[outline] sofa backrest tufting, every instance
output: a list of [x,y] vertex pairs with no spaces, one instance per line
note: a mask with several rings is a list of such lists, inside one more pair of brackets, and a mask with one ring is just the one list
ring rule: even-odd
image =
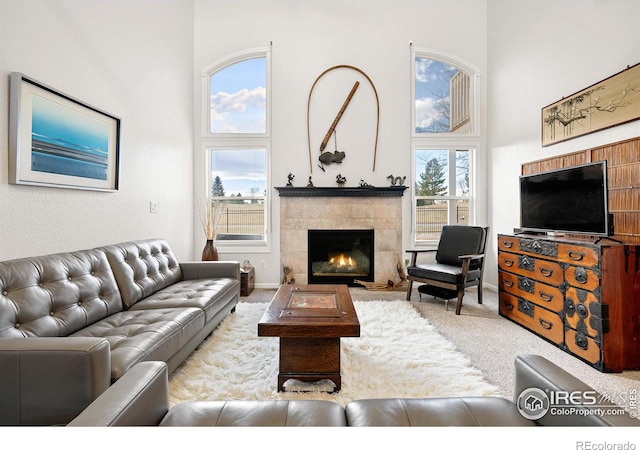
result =
[[111,245],[103,248],[110,264],[121,293],[123,303],[125,308],[129,308],[137,302],[159,290],[182,280],[182,274],[180,266],[168,243],[162,239],[152,239],[146,240],[134,241]]
[[60,337],[67,336],[123,309],[120,293],[110,266],[103,250],[93,249],[74,252],[57,254],[0,262],[0,337]]

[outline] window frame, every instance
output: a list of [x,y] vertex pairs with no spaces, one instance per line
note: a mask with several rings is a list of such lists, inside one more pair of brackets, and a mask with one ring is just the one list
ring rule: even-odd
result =
[[[257,252],[271,252],[271,196],[271,96],[271,47],[265,47],[245,50],[227,56],[206,67],[201,73],[203,95],[201,109],[201,144],[200,149],[204,164],[204,184],[200,190],[204,198],[211,197],[212,170],[211,161],[211,151],[217,149],[221,150],[238,149],[265,149],[265,184],[264,207],[264,238],[260,240],[215,240],[216,247],[222,252],[228,253]],[[216,73],[234,64],[254,58],[265,58],[266,82],[265,133],[213,133],[210,128],[211,112],[210,108],[211,90],[211,77]]]
[[[437,198],[450,202],[459,198],[469,199],[469,224],[474,226],[477,215],[476,211],[477,185],[476,181],[477,155],[481,146],[479,100],[479,88],[480,70],[472,65],[461,60],[449,54],[435,50],[415,48],[411,46],[411,51],[410,101],[411,115],[410,127],[411,149],[412,204],[411,209],[411,242],[414,247],[436,248],[440,237],[428,240],[418,240],[416,221],[417,221],[417,197],[415,188],[416,180],[416,166],[417,150],[446,150],[450,151],[465,150],[469,151],[469,194],[466,198],[453,195],[442,196]],[[451,65],[467,73],[470,78],[469,108],[470,114],[470,128],[468,133],[443,132],[437,133],[417,133],[416,128],[416,93],[415,89],[416,81],[416,58],[422,58],[436,60]],[[452,214],[449,206],[448,220],[450,221]]]
[[[271,137],[271,49],[266,47],[264,48],[257,48],[235,53],[217,61],[207,67],[201,72],[202,84],[202,91],[204,95],[201,108],[202,126],[201,133],[203,138],[214,138],[216,139],[244,137]],[[234,64],[257,58],[266,58],[266,104],[265,133],[214,133],[210,131],[211,115],[210,105],[211,93],[211,84],[210,80],[212,75]]]

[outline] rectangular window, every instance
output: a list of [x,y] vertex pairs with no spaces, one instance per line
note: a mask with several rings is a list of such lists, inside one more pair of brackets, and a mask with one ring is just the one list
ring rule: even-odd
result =
[[264,146],[254,148],[220,148],[210,149],[210,190],[212,214],[214,218],[216,241],[251,241],[264,241],[266,234],[266,215],[267,163],[266,158],[267,150]]
[[414,151],[415,183],[415,241],[438,241],[443,226],[449,224],[470,224],[470,168],[470,151],[466,149],[445,148],[441,149],[424,149],[418,148]]

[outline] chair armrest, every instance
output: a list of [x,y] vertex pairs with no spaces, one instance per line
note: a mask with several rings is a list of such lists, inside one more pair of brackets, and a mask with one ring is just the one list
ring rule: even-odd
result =
[[107,339],[86,337],[36,337],[32,338],[0,338],[0,425],[55,425],[68,423],[111,385],[111,370],[110,347]]
[[420,253],[433,253],[437,251],[437,249],[409,249],[411,250],[406,250],[407,253],[411,253],[412,254],[410,263],[408,264],[411,266],[415,266],[417,261],[417,255]]
[[467,255],[461,255],[460,254],[459,259],[464,260],[478,260],[483,258],[486,256],[483,254],[469,254]]
[[[545,358],[538,355],[518,355],[515,359],[515,374],[514,403],[525,402],[526,398],[519,399],[521,393],[529,388],[536,388],[547,394],[554,392],[573,394],[576,401],[572,401],[570,413],[566,409],[554,414],[553,407],[549,409],[544,416],[536,420],[539,425],[556,426],[640,426],[640,420],[633,418],[620,407],[607,400],[605,395],[600,394],[591,387]],[[607,408],[603,415],[593,413]],[[606,414],[612,410],[621,414]],[[558,402],[555,406],[563,404],[563,402]]]
[[240,280],[240,263],[236,261],[190,261],[179,263],[182,271],[184,280],[189,280],[211,278],[231,278]]
[[168,379],[166,363],[158,361],[147,361],[138,363],[130,369],[80,414],[67,425],[70,426],[153,426],[158,425],[168,411],[169,400],[168,395]]

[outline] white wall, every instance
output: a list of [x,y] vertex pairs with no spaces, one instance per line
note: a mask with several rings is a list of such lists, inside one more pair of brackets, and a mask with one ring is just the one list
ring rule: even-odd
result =
[[[185,0],[28,0],[1,0],[0,6],[0,162],[0,260],[86,248],[133,239],[163,237],[169,241],[179,258],[192,258],[193,203],[192,198],[192,121],[193,3]],[[111,193],[14,185],[8,185],[8,106],[9,74],[14,70],[122,119],[120,191]],[[149,214],[149,200],[158,201],[158,214]]]
[[565,96],[570,95],[640,62],[640,2],[629,0],[537,0],[533,2],[515,2],[511,0],[489,0],[488,5],[488,109],[490,160],[489,164],[491,225],[494,239],[489,245],[493,253],[489,261],[486,281],[497,286],[496,247],[495,235],[499,233],[511,233],[519,224],[518,177],[522,163],[597,146],[640,135],[640,120],[543,148],[541,144],[541,109]]
[[[193,216],[193,192],[204,176],[200,159],[198,106],[192,99],[200,97],[200,71],[208,65],[236,51],[273,44],[273,149],[272,174],[275,185],[284,185],[288,171],[296,175],[296,184],[305,184],[309,174],[306,135],[306,105],[311,84],[322,70],[337,64],[357,65],[373,79],[380,97],[381,115],[377,170],[372,172],[370,135],[354,135],[348,121],[338,130],[340,142],[350,143],[343,166],[313,171],[315,185],[334,185],[335,175],[340,171],[354,186],[361,178],[374,185],[387,185],[387,174],[410,176],[409,121],[409,40],[417,47],[436,49],[459,57],[482,69],[482,124],[490,141],[479,153],[480,218],[492,227],[493,234],[511,232],[518,224],[517,178],[523,162],[587,148],[639,135],[638,121],[544,148],[540,144],[540,108],[586,87],[640,61],[639,2],[628,0],[539,0],[532,2],[457,0],[344,1],[338,0],[241,0],[230,2],[203,0],[1,0],[0,5],[0,73],[5,81],[0,84],[0,161],[8,161],[8,74],[15,70],[122,118],[120,192],[108,193],[9,185],[6,163],[0,169],[0,260],[84,248],[125,240],[157,236],[168,238],[180,258],[198,257],[202,244],[199,226]],[[266,269],[257,271],[258,284],[276,283],[279,279],[278,196],[274,196],[272,207],[272,245],[268,254],[222,254],[225,259],[265,261]],[[345,94],[341,86],[336,93],[316,91],[320,100],[313,113],[330,123]],[[358,120],[370,128],[371,112],[355,103],[343,120]],[[491,239],[487,283],[496,284],[495,238]],[[404,196],[404,245],[409,246],[410,201]],[[148,213],[149,200],[159,201],[159,214]],[[366,98],[363,83],[359,91]]]
[[[196,98],[201,98],[200,71],[216,62],[241,50],[272,45],[273,102],[272,149],[271,173],[274,186],[285,186],[288,172],[295,174],[295,186],[305,186],[311,174],[315,186],[336,186],[335,178],[339,172],[346,177],[348,186],[357,186],[361,179],[376,186],[389,186],[387,175],[407,176],[406,184],[411,187],[410,110],[410,40],[415,47],[433,49],[455,56],[482,70],[481,94],[484,101],[486,54],[486,2],[475,0],[304,0],[242,0],[223,2],[195,0],[194,77]],[[375,118],[372,92],[364,80],[337,128],[338,148],[348,154],[341,165],[328,166],[325,173],[317,168],[319,144],[355,80],[361,80],[355,72],[347,71],[325,76],[315,89],[312,100],[312,150],[313,168],[310,174],[306,122],[307,100],[312,83],[325,69],[340,64],[354,65],[364,71],[372,80],[378,92],[380,103],[380,126],[376,168],[373,172],[373,153],[375,133]],[[279,196],[273,195],[270,239],[273,244],[267,253],[241,254],[222,254],[224,259],[250,259],[256,268],[256,285],[277,284],[280,280],[279,237]],[[486,148],[481,148],[478,155],[479,177],[479,219],[486,222]],[[194,189],[199,189],[204,181],[204,166],[199,144],[200,118],[196,114],[195,125]],[[411,196],[408,190],[404,198],[404,249],[408,248],[411,229]],[[194,229],[194,246],[201,249],[204,239],[197,225]],[[483,112],[480,124],[486,124]],[[261,261],[265,261],[265,269],[260,269]]]

